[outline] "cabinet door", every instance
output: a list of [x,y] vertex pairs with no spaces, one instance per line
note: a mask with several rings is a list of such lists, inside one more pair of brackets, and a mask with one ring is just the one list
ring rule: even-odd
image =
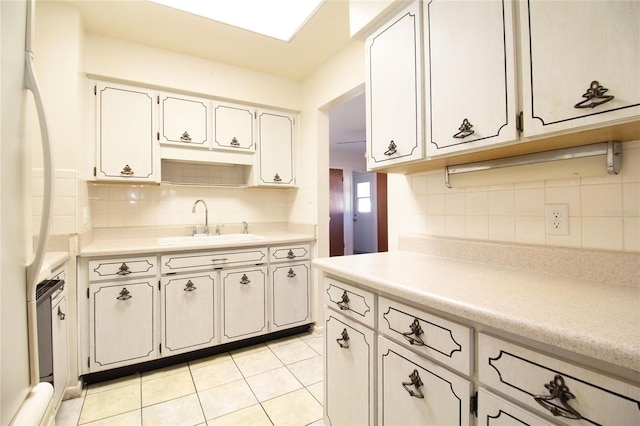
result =
[[213,148],[228,149],[250,152],[255,151],[254,132],[254,109],[247,106],[238,105],[218,102],[213,104],[213,127],[214,131],[213,144]]
[[421,46],[421,23],[420,2],[413,2],[410,6],[389,20],[387,24],[368,38],[366,42],[366,62],[367,162],[369,170],[423,158],[422,109],[422,72],[420,56]]
[[163,310],[162,317],[163,349],[166,353],[171,354],[194,350],[210,346],[216,343],[215,323],[216,303],[215,281],[214,274],[189,274],[189,275],[165,277],[161,280]]
[[115,285],[103,284],[90,284],[90,342],[91,352],[90,359],[91,371],[103,370],[145,361],[155,358],[156,352],[155,322],[156,290],[153,280],[121,282]]
[[293,150],[295,125],[294,115],[290,114],[263,110],[258,112],[258,134],[259,140],[258,151],[258,174],[257,185],[293,186],[295,182],[294,177]]
[[640,29],[640,2],[634,1],[579,2],[569,1],[530,1],[521,3],[521,34],[523,105],[525,122],[524,135],[529,136],[584,126],[601,125],[609,121],[634,117],[640,114]]
[[56,407],[59,404],[63,396],[65,390],[69,382],[70,373],[69,372],[68,343],[67,299],[63,295],[59,300],[55,301],[52,307],[52,336],[53,358],[53,379],[54,391],[53,402]]
[[101,180],[154,181],[158,178],[156,152],[154,141],[156,122],[154,105],[155,95],[152,91],[139,88],[100,82],[96,84],[95,92],[98,105],[97,110],[98,116],[97,121],[98,165],[95,175],[96,179]]
[[375,394],[374,369],[375,340],[373,331],[346,318],[326,308],[325,313],[325,402],[324,406],[326,423],[333,425],[375,425]]
[[452,373],[382,337],[378,338],[378,424],[383,425],[470,425],[472,420],[470,413],[470,403],[472,383]]
[[288,328],[298,325],[311,322],[310,307],[309,262],[295,264],[281,264],[272,266],[272,287],[271,294],[272,330]]
[[266,313],[266,266],[256,266],[252,268],[232,269],[223,269],[221,273],[222,295],[222,332],[221,341],[225,342],[250,337],[268,332]]
[[455,1],[435,0],[424,3],[424,56],[427,79],[425,85],[425,105],[427,121],[427,153],[429,157],[463,150],[483,147],[516,140],[518,136],[516,126],[516,95],[513,14],[511,0],[474,1]]
[[198,147],[209,148],[210,143],[209,138],[210,133],[209,116],[210,101],[206,99],[194,98],[181,95],[164,93],[160,95],[160,143],[167,144],[171,144],[188,147]]

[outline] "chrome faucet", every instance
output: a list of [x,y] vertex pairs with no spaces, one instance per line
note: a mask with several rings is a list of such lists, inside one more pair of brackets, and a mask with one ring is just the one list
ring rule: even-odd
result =
[[[204,205],[205,209],[205,224],[203,232],[206,236],[207,235],[209,234],[208,225],[208,209],[207,205],[205,201],[201,199],[199,199],[194,202],[192,209],[192,213],[196,214],[195,213],[197,204],[201,202]],[[197,229],[195,224],[193,227],[193,235],[197,235]]]
[[243,228],[243,234],[248,234],[248,223],[245,221],[242,222]]

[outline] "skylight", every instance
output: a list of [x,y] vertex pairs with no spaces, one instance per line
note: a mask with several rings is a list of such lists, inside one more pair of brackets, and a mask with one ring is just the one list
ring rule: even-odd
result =
[[324,0],[148,0],[153,2],[230,25],[289,42],[315,12]]

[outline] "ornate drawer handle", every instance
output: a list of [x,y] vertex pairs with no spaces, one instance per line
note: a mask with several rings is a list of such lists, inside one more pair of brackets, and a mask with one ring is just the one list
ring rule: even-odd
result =
[[287,258],[290,259],[294,259],[296,256],[292,250],[293,249],[290,249],[287,254]]
[[180,136],[180,140],[183,141],[191,141],[192,139],[187,131],[186,131]]
[[273,180],[276,182],[281,182],[282,180],[277,172],[274,176]]
[[197,288],[191,280],[187,280],[189,281],[187,282],[184,289],[182,290],[189,292],[195,291]]
[[[534,396],[534,399],[542,406],[549,411],[555,416],[559,416],[571,419],[583,419],[582,415],[567,403],[571,399],[575,399],[575,396],[570,392],[569,387],[565,385],[564,378],[558,374],[549,383],[544,385],[549,392],[549,395],[540,395]],[[562,406],[561,408],[550,402],[556,399],[559,400]]]
[[224,262],[228,260],[228,258],[215,258],[211,259],[211,262]]
[[247,276],[246,274],[243,274],[241,278],[240,283],[241,284],[245,285],[250,283],[251,282]]
[[[419,336],[424,333],[416,317],[413,322],[410,326],[411,331],[402,333],[406,340],[412,345],[421,346],[425,346],[424,341]],[[411,336],[416,336],[414,337]]]
[[125,165],[125,166],[120,173],[121,175],[130,176],[134,174],[134,172],[130,167],[129,165]]
[[117,275],[121,275],[121,276],[130,274],[131,273],[130,269],[127,264],[123,262],[119,269],[116,273]]
[[473,125],[465,118],[459,128],[459,132],[453,135],[454,138],[463,139],[473,134],[475,132],[472,129]]
[[292,278],[296,277],[296,275],[293,269],[291,268],[290,268],[287,274],[287,277]]
[[337,342],[341,348],[349,348],[349,344],[348,342],[350,339],[348,335],[347,330],[348,329],[344,328],[341,334],[341,338],[336,339]]
[[[411,382],[402,382],[404,389],[408,392],[411,397],[415,397],[420,399],[424,399],[424,394],[420,391],[419,387],[423,386],[423,383],[420,378],[418,370],[414,369],[412,373],[409,376]],[[415,386],[415,391],[408,388],[408,386]]]
[[230,143],[231,146],[240,146],[240,144],[236,137],[233,137]]
[[343,293],[340,301],[336,302],[335,303],[339,306],[340,310],[348,310],[350,309],[348,305],[349,301],[350,301],[346,290]]
[[117,300],[127,300],[131,298],[132,298],[129,291],[125,288],[123,288],[119,294],[119,295],[117,298]]
[[397,146],[393,140],[391,140],[389,145],[387,151],[384,152],[384,155],[389,156],[390,156],[396,153],[397,151]]
[[593,108],[600,105],[610,101],[614,99],[614,96],[610,95],[604,95],[609,89],[602,87],[598,81],[593,81],[590,86],[588,90],[581,96],[585,99],[575,104],[574,108],[580,109]]
[[62,312],[60,306],[58,306],[57,315],[60,320],[65,320],[66,316],[66,314]]

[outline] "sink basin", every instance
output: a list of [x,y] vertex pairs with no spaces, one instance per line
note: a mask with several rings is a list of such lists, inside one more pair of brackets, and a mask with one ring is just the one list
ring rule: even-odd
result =
[[236,234],[206,235],[184,236],[166,237],[156,238],[156,243],[161,246],[174,245],[185,245],[208,244],[237,242],[261,240],[265,238],[259,235],[238,233]]

